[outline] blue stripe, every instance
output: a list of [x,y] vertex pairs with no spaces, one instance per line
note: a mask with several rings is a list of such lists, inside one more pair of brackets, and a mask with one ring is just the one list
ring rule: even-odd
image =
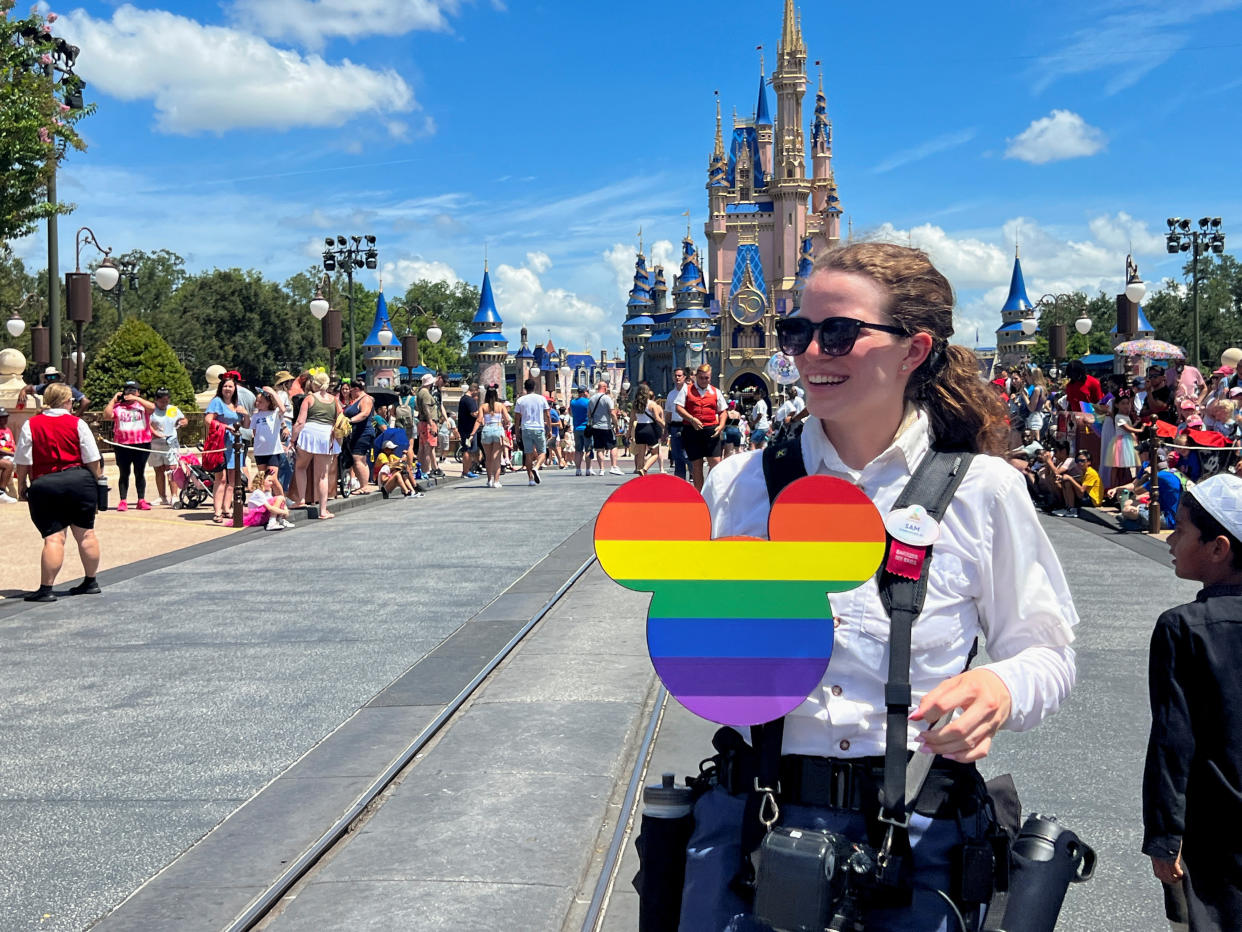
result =
[[784,658],[829,657],[833,641],[833,626],[830,619],[752,619],[650,618],[647,627],[648,650],[652,658]]

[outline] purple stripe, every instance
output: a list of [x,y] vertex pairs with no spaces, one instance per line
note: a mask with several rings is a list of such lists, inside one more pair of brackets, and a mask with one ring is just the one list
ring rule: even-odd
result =
[[744,726],[766,723],[790,713],[805,701],[805,696],[783,696],[749,697],[698,695],[678,695],[675,699],[692,713],[700,717],[723,725]]
[[828,658],[652,658],[653,666],[672,695],[708,695],[750,697],[799,695],[806,697],[821,680],[828,663]]

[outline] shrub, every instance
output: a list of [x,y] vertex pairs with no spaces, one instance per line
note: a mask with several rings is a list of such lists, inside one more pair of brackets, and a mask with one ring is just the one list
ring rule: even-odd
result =
[[144,397],[150,399],[157,388],[166,387],[171,391],[171,402],[189,413],[195,411],[196,407],[190,375],[168,343],[149,325],[135,318],[129,318],[100,346],[93,360],[88,360],[83,389],[87,395],[101,404],[120,390],[126,381],[135,380],[141,385]]

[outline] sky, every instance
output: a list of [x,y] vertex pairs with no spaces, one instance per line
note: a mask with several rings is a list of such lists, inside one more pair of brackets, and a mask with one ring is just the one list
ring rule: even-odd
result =
[[[762,43],[770,73],[780,33],[782,0],[586,3],[555,0],[198,0],[142,5],[104,1],[39,7],[58,15],[54,30],[82,48],[77,69],[99,111],[79,124],[90,149],[69,155],[58,179],[60,197],[79,206],[61,225],[61,268],[72,267],[72,230],[87,224],[116,252],[168,248],[184,256],[190,271],[241,266],[280,281],[317,263],[325,235],[376,235],[381,274],[362,280],[393,295],[418,278],[481,282],[485,254],[508,337],[528,325],[532,343],[617,352],[640,227],[648,255],[674,266],[689,209],[692,235],[702,246],[717,89],[728,121],[753,115]],[[811,84],[803,109],[809,125],[820,70],[833,123],[834,167],[843,209],[855,233],[925,247],[958,290],[957,342],[992,346],[1018,242],[1030,297],[1073,290],[1120,292],[1127,251],[1150,283],[1179,274],[1183,258],[1164,253],[1165,217],[1222,216],[1230,253],[1242,244],[1242,197],[1235,170],[1242,154],[1242,0],[1046,0],[1040,3],[864,4],[814,0],[801,7]],[[14,245],[32,269],[46,265],[43,232]]]

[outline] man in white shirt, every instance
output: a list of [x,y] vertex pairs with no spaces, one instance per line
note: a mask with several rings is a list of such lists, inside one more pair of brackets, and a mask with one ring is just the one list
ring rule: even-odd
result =
[[523,385],[525,393],[514,404],[515,429],[521,441],[523,453],[523,463],[528,473],[528,485],[533,486],[540,484],[539,470],[542,466],[547,453],[547,437],[550,432],[550,421],[549,406],[545,397],[536,391],[537,381],[533,378],[527,378]]
[[673,462],[675,476],[682,479],[687,479],[687,460],[682,440],[682,420],[677,408],[678,404],[683,404],[686,385],[685,370],[679,367],[673,371],[674,384],[665,401],[665,419],[668,426],[670,441],[670,456]]
[[767,434],[770,428],[769,410],[766,398],[760,397],[753,406],[750,413],[750,422],[752,426],[752,431],[750,440],[752,449],[763,449],[767,440]]

